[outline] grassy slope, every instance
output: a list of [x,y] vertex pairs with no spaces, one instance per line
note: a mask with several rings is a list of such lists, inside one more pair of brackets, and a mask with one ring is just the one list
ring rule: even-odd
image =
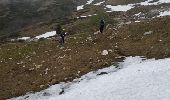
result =
[[[45,40],[37,42],[25,43],[12,43],[4,44],[0,46],[0,79],[1,83],[0,86],[1,90],[0,99],[8,98],[21,95],[27,92],[32,91],[37,91],[45,88],[53,84],[64,81],[69,81],[86,73],[92,70],[95,70],[101,68],[106,67],[112,64],[115,59],[118,55],[114,49],[115,43],[107,36],[111,36],[111,31],[106,35],[101,34],[95,35],[92,33],[96,32],[98,23],[101,16],[100,15],[93,17],[89,19],[83,19],[80,21],[74,22],[71,27],[70,25],[68,30],[74,30],[70,35],[66,37],[66,43],[64,49],[60,49],[59,44],[55,39]],[[100,55],[104,49],[109,50],[110,48],[109,55],[105,56]],[[111,21],[107,15],[105,15],[106,21],[109,23],[115,23],[115,21]],[[76,31],[80,34],[73,33],[75,32],[75,27],[77,27]],[[64,27],[68,27],[67,25]]]
[[[169,53],[170,46],[169,42],[170,38],[169,36],[170,32],[169,25],[170,27],[170,17],[166,17],[162,18],[157,18],[150,21],[146,21],[139,23],[135,23],[128,25],[125,26],[119,29],[119,35],[116,37],[120,37],[122,38],[118,41],[120,42],[119,46],[120,46],[119,48],[123,54],[128,55],[138,55],[145,56],[150,58],[154,57],[155,58],[162,58],[169,57],[170,55],[170,51]],[[153,32],[149,35],[144,35],[145,32],[148,32],[151,31]]]
[[[106,14],[102,13],[96,16],[86,19],[73,20],[70,24],[67,24],[63,26],[70,34],[66,37],[66,41],[65,48],[61,50],[58,46],[59,42],[53,39],[40,41],[36,43],[35,42],[27,43],[12,43],[0,45],[0,82],[0,98],[2,99],[20,95],[24,94],[29,91],[38,91],[43,89],[53,84],[63,81],[69,81],[86,73],[90,71],[109,66],[115,61],[116,61],[116,57],[124,55],[126,56],[133,55],[133,56],[138,55],[149,57],[161,58],[170,56],[169,47],[169,27],[170,17],[159,18],[151,20],[147,20],[140,23],[133,23],[129,25],[124,25],[116,30],[114,29],[117,22],[112,19],[116,17],[122,18],[121,13],[114,13]],[[93,33],[98,30],[98,21],[104,16],[107,23],[110,24],[104,34],[100,34],[94,35]],[[102,56],[101,53],[104,49],[109,50],[109,55],[105,56]],[[49,25],[43,24],[42,27],[36,29],[46,28],[46,29],[50,31]],[[154,32],[150,35],[143,35],[144,33],[150,31]],[[41,29],[44,31],[45,33],[45,29]]]

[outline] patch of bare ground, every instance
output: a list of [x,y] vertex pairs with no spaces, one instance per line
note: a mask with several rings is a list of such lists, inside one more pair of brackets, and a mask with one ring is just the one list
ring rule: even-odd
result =
[[170,27],[169,29],[170,23],[170,17],[163,17],[161,18],[156,18],[151,20],[145,21],[138,23],[134,23],[127,25],[122,26],[124,27],[119,28],[119,34],[117,34],[116,38],[117,38],[119,42],[118,44],[119,44],[118,48],[121,53],[127,56],[137,56],[135,55],[141,56],[145,56],[149,58],[161,58],[170,57]]

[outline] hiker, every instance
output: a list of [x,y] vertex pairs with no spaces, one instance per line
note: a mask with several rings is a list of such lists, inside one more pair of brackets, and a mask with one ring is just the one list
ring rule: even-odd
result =
[[60,42],[62,46],[64,43],[64,41],[65,33],[62,28],[61,25],[57,25],[56,31],[56,35],[59,35],[61,38]]
[[60,42],[62,46],[65,42],[64,39],[65,35],[66,35],[64,31],[63,30],[60,34],[61,40]]
[[56,32],[56,35],[60,35],[60,34],[62,31],[61,25],[57,25],[56,30],[55,28]]
[[103,19],[101,20],[100,21],[100,31],[102,34],[105,26],[105,24],[104,19]]

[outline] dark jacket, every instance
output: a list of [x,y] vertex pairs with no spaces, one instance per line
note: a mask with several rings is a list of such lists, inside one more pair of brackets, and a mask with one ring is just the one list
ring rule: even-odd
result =
[[55,30],[56,30],[56,34],[61,34],[62,30],[61,26],[59,25],[58,25]]
[[104,20],[101,20],[100,22],[100,26],[105,26],[105,24]]
[[64,31],[63,30],[60,34],[61,37],[65,37],[65,35],[66,35]]

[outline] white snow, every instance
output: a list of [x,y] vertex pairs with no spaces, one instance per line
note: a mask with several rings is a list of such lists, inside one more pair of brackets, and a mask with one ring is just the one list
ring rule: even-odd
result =
[[134,22],[139,23],[141,21],[136,21]]
[[82,18],[86,18],[88,16],[79,16]]
[[133,4],[123,5],[118,5],[114,6],[110,5],[106,5],[106,9],[107,8],[111,9],[111,11],[107,11],[105,12],[119,11],[127,11],[135,7],[135,5],[141,5],[145,6],[152,5],[158,5],[164,3],[170,3],[170,0],[160,0],[156,2],[153,2],[153,0],[149,0],[142,2]]
[[136,3],[138,4],[146,6],[147,5],[158,5],[164,3],[170,3],[170,0],[160,0],[156,2],[153,2],[153,0],[147,0],[149,1],[142,2],[140,3]]
[[140,3],[136,3],[138,4],[146,6],[147,5],[157,5],[158,3],[159,2],[155,2],[149,3],[154,0],[149,0],[147,1],[142,2]]
[[170,10],[168,11],[160,12],[160,15],[157,17],[166,16],[170,15]]
[[[131,4],[128,5],[120,5],[114,6],[110,5],[106,5],[107,8],[111,9],[111,11],[127,11],[135,7]],[[109,12],[108,10],[107,12]]]
[[29,37],[22,37],[20,38],[16,39],[18,40],[27,40],[31,38]]
[[91,0],[87,1],[87,3],[85,4],[90,4],[95,0]]
[[77,6],[77,11],[83,9],[84,9],[84,5],[79,5],[81,6]]
[[88,0],[90,1],[86,1],[88,2],[84,5],[77,6],[77,11],[85,8],[84,7],[84,6],[92,3],[94,0]]
[[139,17],[141,13],[140,11],[139,13],[135,14],[134,15]]
[[104,3],[106,1],[104,1],[100,2],[93,5],[100,5]]
[[[17,98],[10,99],[13,100],[170,100],[170,58],[162,59],[158,60],[152,59],[147,60],[139,57],[128,57],[121,63],[119,65],[120,70],[116,69],[115,66],[111,66],[111,67],[99,70],[96,72],[91,72],[83,76],[79,79],[75,80],[71,83],[63,83],[51,86],[50,88],[34,94],[27,94],[26,96],[22,96]],[[58,94],[64,89],[64,93],[60,95]],[[98,75],[103,72],[107,73],[109,74]]]
[[56,31],[50,31],[52,32],[47,32],[47,33],[34,37],[37,38],[35,39],[46,38],[56,35]]
[[170,0],[159,0],[160,3],[170,3]]
[[[164,3],[170,3],[170,0],[159,0],[154,2],[153,0],[148,0],[143,2],[131,4],[125,5],[118,5],[114,6],[110,5],[106,5],[106,9],[107,8],[111,9],[111,11],[107,11],[107,12],[118,11],[127,11],[135,7],[135,5],[141,5],[145,6],[152,5],[158,5]],[[85,8],[84,7],[84,6],[89,4],[93,4],[91,3],[95,0],[90,0],[88,1],[87,2],[87,3],[83,5],[77,6],[77,11]],[[106,1],[103,1],[95,4],[93,5],[100,5]]]

